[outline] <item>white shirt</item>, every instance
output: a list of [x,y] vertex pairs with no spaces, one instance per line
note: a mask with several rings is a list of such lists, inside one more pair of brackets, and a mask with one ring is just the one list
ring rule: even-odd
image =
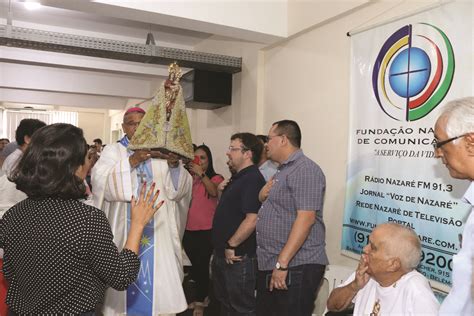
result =
[[19,149],[17,149],[9,155],[5,160],[1,168],[2,172],[0,178],[0,219],[6,211],[14,205],[27,197],[23,192],[16,189],[16,184],[10,181],[8,178],[24,153]]
[[16,150],[9,155],[7,157],[4,162],[2,166],[2,171],[9,177],[12,171],[16,166],[23,154],[23,153],[18,147]]
[[269,181],[269,179],[273,177],[277,170],[278,165],[272,161],[270,160],[266,160],[259,168],[260,173],[262,174],[265,180],[265,181]]
[[[23,152],[19,149],[17,149],[9,155],[8,155],[3,164],[1,169],[0,178],[0,218],[2,218],[5,212],[10,208],[27,197],[25,193],[16,189],[16,184],[10,181],[8,178],[10,176],[11,172],[18,162],[23,154]],[[0,259],[3,258],[3,248],[0,252]]]
[[[438,315],[439,304],[434,295],[427,279],[417,271],[414,270],[402,276],[396,283],[388,287],[383,287],[377,282],[371,278],[367,284],[357,293],[352,302],[355,303],[354,315],[370,315],[377,300],[379,301],[380,310],[378,315]],[[355,278],[355,272],[340,286],[344,286],[352,282]]]
[[445,299],[440,309],[440,315],[474,315],[473,298],[472,288],[473,284],[473,272],[474,248],[474,182],[472,182],[465,194],[463,200],[471,205],[471,212],[465,224],[462,240],[462,247],[458,254],[453,256],[453,263],[452,286],[450,293]]

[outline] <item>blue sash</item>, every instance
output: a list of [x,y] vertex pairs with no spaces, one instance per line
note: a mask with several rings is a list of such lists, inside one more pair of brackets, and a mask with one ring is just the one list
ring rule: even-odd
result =
[[[139,249],[140,269],[137,280],[128,287],[126,295],[126,309],[127,315],[138,315],[142,316],[152,315],[153,304],[154,258],[154,218],[145,227]],[[149,159],[136,167],[139,186],[134,194],[137,198],[138,197],[143,181],[146,181],[148,190],[153,181],[151,160]],[[130,225],[130,203],[128,203],[127,210],[127,232],[129,231]],[[123,146],[128,147],[129,139],[125,136],[119,141]],[[129,156],[133,154],[133,151],[128,150]]]

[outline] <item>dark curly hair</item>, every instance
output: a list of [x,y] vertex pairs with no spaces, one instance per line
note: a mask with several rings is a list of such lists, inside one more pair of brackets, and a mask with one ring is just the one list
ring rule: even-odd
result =
[[46,126],[39,129],[32,135],[31,141],[25,152],[12,174],[11,180],[16,183],[17,189],[22,191],[31,198],[39,198],[56,197],[64,199],[76,199],[85,197],[86,188],[83,180],[76,176],[76,171],[80,166],[85,164],[85,158],[87,151],[87,144],[84,138],[82,129],[69,124],[58,123]]

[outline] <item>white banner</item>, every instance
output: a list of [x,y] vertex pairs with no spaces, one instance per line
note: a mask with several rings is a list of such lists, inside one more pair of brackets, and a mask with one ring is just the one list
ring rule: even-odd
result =
[[452,179],[444,165],[433,157],[433,126],[444,103],[456,98],[474,95],[473,70],[473,5],[470,1],[449,4],[352,36],[352,49],[349,162],[347,178],[345,211],[343,223],[342,251],[347,254],[359,254],[368,241],[368,236],[376,224],[391,221],[412,227],[420,237],[423,249],[423,256],[419,271],[442,288],[451,285],[452,257],[461,248],[459,239],[468,207],[460,200],[469,183]]

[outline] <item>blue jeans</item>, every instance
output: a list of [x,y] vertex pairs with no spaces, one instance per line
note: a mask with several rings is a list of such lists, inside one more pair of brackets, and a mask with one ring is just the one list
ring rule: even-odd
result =
[[251,257],[243,256],[242,261],[229,264],[225,263],[225,258],[214,255],[212,263],[212,276],[214,287],[215,296],[221,303],[221,316],[246,315],[252,316],[256,315],[256,301],[255,294],[257,270],[257,262],[256,257]]
[[291,282],[287,290],[282,290],[274,289],[271,293],[267,287],[267,276],[272,274],[273,271],[258,271],[257,288],[257,315],[268,316],[284,316],[288,315],[297,316],[307,316],[311,315],[314,308],[314,304],[317,290],[324,275],[325,269],[325,265],[313,264],[308,264],[289,268]]

